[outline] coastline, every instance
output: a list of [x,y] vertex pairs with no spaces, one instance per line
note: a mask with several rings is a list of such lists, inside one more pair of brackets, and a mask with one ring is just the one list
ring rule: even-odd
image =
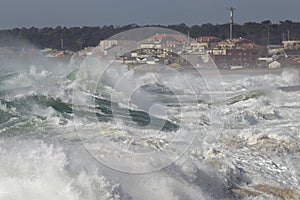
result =
[[[234,69],[230,69],[210,68],[182,68],[178,69],[174,68],[174,70],[180,73],[204,74],[209,75],[215,75],[219,74],[224,75],[239,75],[237,74],[246,75],[244,74],[250,75],[271,74],[281,74],[283,71],[288,70],[294,70],[299,72],[300,74],[300,67],[297,68],[293,67],[287,67],[283,68],[272,69],[264,68],[250,68]],[[172,70],[163,70],[163,68],[154,68],[147,67],[143,68],[132,68],[135,72],[136,73],[144,73],[148,72],[159,73],[172,73]]]
[[[186,72],[198,73],[210,75],[219,74],[219,73],[222,75],[231,75],[246,74],[251,75],[270,74],[281,74],[283,71],[288,70],[295,70],[299,72],[300,74],[300,67],[296,68],[292,68],[292,67],[290,68],[279,68],[275,69],[261,68],[253,68],[235,69],[209,69],[205,68],[195,69],[186,70]],[[185,71],[184,69],[183,73]]]
[[218,70],[222,73],[220,74],[271,74],[269,73],[276,74],[281,74],[283,71],[288,70],[295,70],[299,72],[300,72],[300,67],[298,68],[287,68],[287,67],[285,68],[270,69],[266,68],[253,68],[235,69],[220,69]]

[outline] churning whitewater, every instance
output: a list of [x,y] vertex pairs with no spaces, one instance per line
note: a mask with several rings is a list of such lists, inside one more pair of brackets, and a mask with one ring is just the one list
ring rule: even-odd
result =
[[108,63],[114,66],[107,69],[105,61],[92,58],[82,61],[74,56],[68,64],[41,59],[29,63],[7,60],[0,65],[0,199],[29,200],[56,200],[60,199],[69,200],[120,199],[124,200],[187,199],[300,199],[300,181],[300,120],[300,92],[289,88],[300,85],[299,72],[291,69],[275,74],[261,74],[223,73],[221,85],[214,74],[206,74],[205,79],[192,71],[145,71],[139,72],[129,69],[120,62]]

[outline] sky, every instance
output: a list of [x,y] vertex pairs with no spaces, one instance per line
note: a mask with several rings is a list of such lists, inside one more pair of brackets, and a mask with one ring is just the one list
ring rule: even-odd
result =
[[240,24],[251,21],[260,22],[268,19],[275,23],[287,19],[295,21],[300,21],[300,0],[0,0],[0,29],[5,29],[17,27],[45,27],[50,26],[55,27],[59,25],[68,27],[75,26],[93,26],[116,25],[123,25],[135,23],[140,25],[163,24],[163,25],[184,23],[188,25],[200,25],[205,23],[220,24],[228,22],[229,18],[229,11],[225,9],[231,6],[238,8],[235,12],[235,22]]

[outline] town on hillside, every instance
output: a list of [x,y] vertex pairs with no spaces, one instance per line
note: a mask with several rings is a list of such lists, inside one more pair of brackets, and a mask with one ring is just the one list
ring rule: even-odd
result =
[[[268,45],[257,44],[247,38],[239,37],[235,37],[233,15],[235,8],[229,8],[230,14],[230,19],[228,29],[229,35],[228,39],[223,40],[215,36],[200,36],[193,38],[188,35],[177,32],[160,32],[155,33],[142,39],[126,39],[125,38],[100,40],[98,47],[89,46],[75,52],[70,50],[60,50],[48,48],[40,50],[33,47],[24,49],[20,49],[15,47],[0,47],[0,53],[1,57],[8,57],[14,54],[21,57],[41,55],[49,59],[62,60],[69,60],[72,56],[83,59],[86,56],[99,56],[123,62],[130,68],[138,68],[147,66],[147,68],[157,65],[166,65],[172,67],[178,67],[187,68],[193,66],[205,68],[210,68],[212,64],[221,69],[241,69],[258,68],[273,69],[289,67],[300,67],[300,40],[292,39],[289,38],[290,31],[287,29],[288,37],[283,37],[281,45]],[[61,49],[64,49],[64,40],[61,38]]]
[[[244,38],[236,38],[221,40],[214,36],[200,36],[194,39],[187,40],[189,39],[181,35],[165,34],[158,34],[156,35],[141,41],[127,41],[107,40],[99,42],[102,48],[102,56],[107,56],[112,58],[121,60],[130,65],[152,64],[161,64],[175,66],[188,66],[189,57],[198,57],[197,64],[201,67],[209,67],[211,66],[206,66],[207,60],[211,58],[218,68],[232,69],[243,68],[267,68],[271,69],[285,67],[300,67],[300,40],[284,41],[282,45],[271,45],[263,46],[256,44],[249,40]],[[128,53],[122,51],[124,44],[129,45],[136,46],[136,50]]]
[[211,67],[206,64],[208,59],[212,59],[218,68],[223,69],[252,68],[267,68],[271,69],[289,67],[300,67],[300,40],[286,40],[280,45],[268,45],[264,46],[256,44],[245,38],[235,38],[222,40],[214,36],[200,36],[191,40],[187,36],[180,34],[157,34],[141,41],[127,40],[104,40],[100,42],[98,47],[87,47],[77,52],[66,50],[61,51],[53,49],[45,49],[41,50],[33,48],[17,51],[13,47],[7,48],[4,47],[0,48],[0,53],[2,57],[9,56],[13,54],[20,56],[32,55],[41,55],[51,59],[64,59],[68,60],[71,56],[104,56],[112,59],[116,59],[125,63],[130,67],[134,66],[162,64],[174,67],[187,67],[191,65],[189,61],[191,57],[197,57],[197,63],[199,67]]
[[264,46],[256,44],[245,38],[235,38],[222,40],[214,36],[202,36],[192,39],[180,34],[157,34],[141,41],[127,40],[104,40],[100,42],[98,47],[87,47],[77,52],[73,52],[68,50],[61,51],[53,49],[47,49],[39,50],[34,48],[30,48],[22,51],[17,51],[13,48],[0,48],[0,54],[5,57],[14,54],[19,56],[32,55],[41,55],[51,59],[64,59],[68,60],[71,56],[103,56],[119,60],[131,66],[140,66],[144,64],[150,65],[161,64],[176,67],[187,67],[191,65],[189,61],[191,57],[197,57],[197,63],[199,67],[207,67],[207,60],[212,59],[218,68],[223,69],[252,68],[267,68],[271,69],[289,67],[300,67],[300,40],[289,40],[285,41],[280,45],[268,45]]

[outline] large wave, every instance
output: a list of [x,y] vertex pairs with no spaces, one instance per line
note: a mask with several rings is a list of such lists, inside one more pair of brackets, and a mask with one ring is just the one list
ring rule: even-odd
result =
[[[276,88],[300,85],[298,71],[287,70],[280,74],[252,75],[223,75],[225,91],[217,85],[208,88],[204,79],[196,74],[186,72],[177,74],[150,72],[137,73],[117,63],[108,71],[101,71],[105,65],[92,58],[85,60],[87,66],[93,66],[83,73],[79,68],[85,65],[73,58],[71,64],[54,64],[50,62],[46,64],[21,66],[5,67],[0,76],[0,199],[156,199],[228,199],[248,197],[252,199],[271,199],[275,197],[297,197],[300,186],[299,180],[299,125],[299,95],[297,91],[286,92]],[[120,169],[124,167],[141,170],[159,166],[163,162],[177,160],[157,171],[146,174],[130,174],[117,171],[108,167],[83,147],[86,141],[92,148],[108,158],[103,160],[113,162],[115,168]],[[158,152],[159,156],[147,159],[120,154],[119,149],[132,153]],[[221,97],[224,92],[228,95],[225,102]],[[151,105],[159,105],[151,111]],[[215,82],[213,74],[210,81]],[[102,74],[100,80],[97,72]],[[222,129],[222,134],[216,133]],[[131,90],[134,98],[129,94]]]

